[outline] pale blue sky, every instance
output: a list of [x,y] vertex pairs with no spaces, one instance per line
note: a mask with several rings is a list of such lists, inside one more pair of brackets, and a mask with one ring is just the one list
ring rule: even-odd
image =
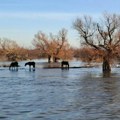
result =
[[77,32],[72,28],[72,24],[75,19],[80,16],[85,15],[90,15],[94,17],[99,17],[102,13],[106,11],[109,13],[115,13],[119,14],[120,10],[120,0],[0,0],[0,38],[8,38],[16,41],[22,45],[28,47],[33,45],[31,43],[35,35],[40,30],[48,34],[51,32],[55,34],[64,27],[64,28],[68,29],[68,38],[70,43],[75,46],[79,46],[79,41]]

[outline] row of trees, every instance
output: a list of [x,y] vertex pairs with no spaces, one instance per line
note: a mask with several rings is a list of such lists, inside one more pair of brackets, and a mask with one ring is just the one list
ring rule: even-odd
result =
[[[88,16],[80,17],[82,18],[77,18],[73,24],[74,30],[75,28],[78,32],[80,36],[80,40],[82,45],[87,49],[82,48],[80,56],[81,59],[85,61],[85,60],[90,61],[98,59],[103,61],[103,71],[111,71],[111,65],[110,65],[112,60],[119,57],[120,39],[120,16],[115,14],[112,14],[104,13],[102,19],[101,17],[99,21],[93,21],[92,17]],[[54,62],[56,62],[58,58],[67,59],[72,56],[74,51],[73,50],[70,46],[68,42],[66,37],[67,35],[67,33],[65,29],[62,29],[59,33],[59,34],[55,36],[52,34],[48,35],[50,36],[48,38],[47,35],[41,32],[35,35],[35,39],[34,39],[33,43],[36,48],[40,49],[41,53],[42,53],[46,54],[48,58],[48,62],[50,62],[52,60]],[[88,53],[88,55],[87,56],[84,54]],[[92,52],[87,52],[90,51]]]
[[[67,59],[72,59],[73,57],[81,60],[85,62],[89,62],[96,61],[101,61],[101,57],[99,52],[98,54],[97,51],[91,48],[85,48],[87,47],[79,48],[71,48],[70,45],[66,39],[65,41],[58,39],[52,39],[53,37],[49,37],[52,38],[49,40],[48,38],[44,39],[43,40],[43,36],[42,39],[34,39],[33,42],[33,43],[35,47],[34,49],[29,49],[22,47],[19,46],[15,41],[7,39],[0,39],[0,59],[3,60],[13,61],[18,60],[36,59],[37,58],[48,58],[48,62],[57,62],[58,59],[69,60]],[[43,33],[41,32],[37,34],[37,38],[38,36],[39,35],[43,35]],[[63,32],[65,30],[64,28]],[[36,34],[35,37],[36,38]]]
[[103,61],[103,71],[111,71],[111,60],[119,57],[120,39],[120,16],[115,14],[111,14],[105,13],[102,18],[101,17],[99,21],[93,21],[92,17],[88,16],[80,17],[82,18],[77,18],[73,24],[74,29],[77,30],[80,36],[80,41],[83,46],[83,48],[77,49],[73,49],[70,45],[67,39],[67,30],[65,29],[60,30],[56,36],[51,33],[48,35],[44,33],[41,31],[36,34],[35,35],[34,39],[32,42],[35,48],[34,50],[29,50],[25,48],[21,47],[14,41],[13,41],[6,39],[0,39],[0,54],[1,56],[5,56],[8,60],[15,60],[17,59],[22,60],[35,58],[46,57],[48,58],[48,62],[56,62],[60,59],[65,60],[72,59],[73,57],[77,57],[81,58],[81,60],[89,62],[94,61]]
[[30,59],[39,58],[39,51],[36,49],[32,50],[34,49],[28,49],[20,46],[16,41],[4,38],[2,39],[0,39],[0,60],[4,61],[6,60],[10,61],[21,60],[25,60]]
[[61,29],[63,30],[59,31],[58,35],[53,35],[51,32],[48,37],[47,34],[46,34],[42,32],[38,32],[35,36],[33,41],[32,42],[35,48],[33,49],[29,49],[22,47],[18,44],[15,41],[4,38],[5,39],[0,39],[0,55],[2,60],[7,60],[11,61],[20,60],[32,59],[39,58],[44,58],[42,57],[48,58],[48,62],[57,62],[57,60],[61,59],[65,60],[66,59],[72,59],[73,55],[73,51],[68,42],[67,37],[67,30],[65,29]]
[[[45,42],[44,45],[40,43],[42,42],[41,39],[34,39],[33,42],[34,46],[35,44],[35,48],[33,49],[29,49],[22,47],[19,46],[15,41],[7,39],[0,39],[0,59],[3,60],[10,60],[8,61],[21,60],[33,59],[40,58],[48,58],[48,62],[57,62],[58,58],[60,58],[64,60],[72,59],[74,57],[78,59],[80,59],[85,62],[89,62],[96,61],[100,58],[101,59],[98,55],[97,51],[93,50],[95,49],[83,47],[84,48],[71,48],[68,42],[66,40],[65,43],[60,40],[61,41],[57,40],[58,41],[54,42],[55,39],[47,40],[49,39],[43,39],[42,37],[43,42]],[[44,34],[40,32],[39,34]],[[56,54],[52,54],[55,53],[56,51]],[[48,44],[48,46],[45,45]]]

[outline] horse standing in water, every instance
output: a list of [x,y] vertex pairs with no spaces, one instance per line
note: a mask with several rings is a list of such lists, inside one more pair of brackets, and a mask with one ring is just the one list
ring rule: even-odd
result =
[[35,62],[28,62],[24,64],[26,65],[25,66],[29,65],[29,71],[31,71],[31,66],[33,66],[33,71],[35,71]]
[[67,61],[62,61],[61,64],[61,68],[64,69],[64,68],[69,69],[69,62]]
[[12,62],[9,67],[9,70],[14,70],[18,71],[18,68],[19,66],[17,61],[13,62]]

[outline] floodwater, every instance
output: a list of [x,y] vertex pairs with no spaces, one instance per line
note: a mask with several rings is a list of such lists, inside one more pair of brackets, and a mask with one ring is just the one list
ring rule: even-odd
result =
[[18,71],[9,71],[8,68],[0,68],[0,120],[120,120],[120,72],[119,74],[120,68],[113,68],[112,73],[108,76],[103,75],[100,68],[84,68],[64,70],[58,69],[44,69],[40,67],[36,67],[36,71],[29,71],[29,69],[24,67],[24,62],[20,62],[21,66]]

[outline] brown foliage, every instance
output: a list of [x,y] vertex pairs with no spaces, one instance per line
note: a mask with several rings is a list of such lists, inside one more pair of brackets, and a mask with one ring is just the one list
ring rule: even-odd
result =
[[35,48],[40,50],[40,54],[44,54],[48,56],[48,60],[50,63],[51,59],[54,63],[55,61],[56,63],[57,59],[66,59],[70,58],[71,54],[72,54],[71,51],[70,46],[68,42],[66,37],[67,35],[67,30],[63,29],[60,31],[59,31],[58,35],[53,35],[52,33],[48,36],[44,33],[43,32],[39,32],[35,35],[35,39],[33,40],[33,44],[35,47]]
[[75,56],[76,57],[84,62],[100,62],[102,59],[102,51],[99,51],[90,47],[85,47],[75,50],[74,54]]
[[7,39],[3,38],[5,39],[0,39],[0,47],[1,55],[2,59],[3,57],[7,59],[8,60],[12,61],[17,60],[22,60],[26,59],[26,56],[25,56],[27,52],[28,51],[24,48],[19,46],[15,41]]

